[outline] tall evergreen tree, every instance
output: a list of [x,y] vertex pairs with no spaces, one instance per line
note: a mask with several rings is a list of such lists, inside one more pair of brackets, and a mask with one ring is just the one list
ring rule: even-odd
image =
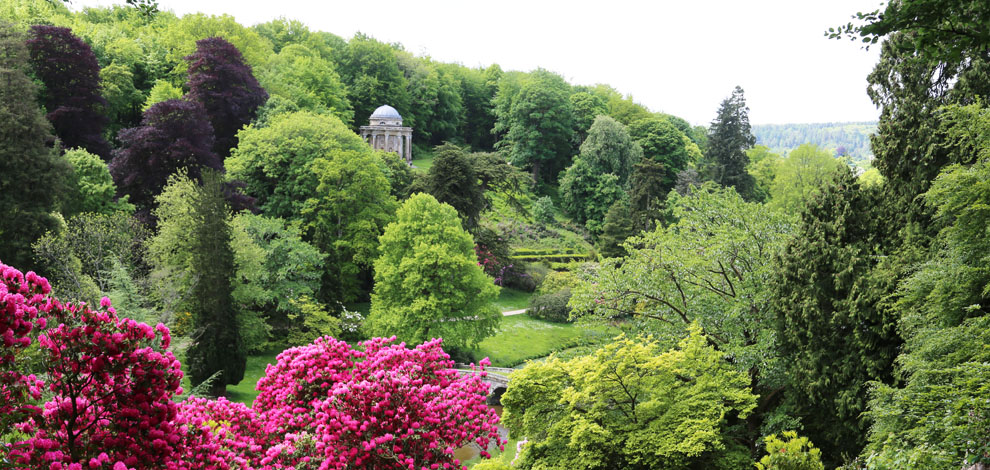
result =
[[56,228],[56,219],[49,214],[55,209],[56,197],[71,171],[67,164],[55,155],[45,144],[51,139],[51,126],[43,117],[35,102],[36,88],[25,72],[28,66],[28,52],[22,36],[11,26],[0,23],[0,75],[0,167],[0,205],[5,213],[0,219],[0,261],[27,270],[34,268],[31,258],[31,244],[47,231]]
[[246,363],[246,352],[241,336],[235,307],[233,303],[231,279],[235,276],[234,256],[230,244],[231,240],[230,213],[224,199],[222,178],[217,172],[209,171],[203,175],[203,183],[198,188],[192,205],[194,224],[190,229],[192,251],[189,264],[196,277],[192,287],[189,305],[195,327],[192,344],[187,354],[191,382],[194,387],[219,372],[220,376],[210,384],[211,395],[222,395],[227,384],[237,384],[243,379]]
[[214,152],[222,158],[229,156],[231,149],[237,145],[237,132],[254,118],[257,109],[267,101],[269,95],[258,83],[252,73],[251,67],[245,63],[240,51],[231,43],[220,37],[211,37],[196,41],[197,47],[195,52],[184,59],[189,62],[188,98],[201,103],[213,128],[215,138],[213,148]]
[[747,200],[753,200],[755,196],[755,179],[747,172],[748,158],[745,151],[755,144],[755,138],[752,134],[748,116],[749,109],[746,104],[742,88],[736,86],[730,97],[725,99],[721,104],[716,118],[709,128],[707,153],[705,161],[705,171],[708,178],[725,187],[732,187]]
[[202,168],[219,170],[223,169],[223,162],[213,151],[213,132],[202,105],[194,101],[174,99],[157,103],[145,112],[141,127],[122,130],[119,135],[122,147],[116,151],[109,168],[120,193],[130,195],[130,202],[136,205],[142,218],[150,218],[150,211],[154,204],[154,197],[160,193],[170,175],[181,169],[185,169],[190,177],[198,180]]
[[424,190],[436,198],[439,202],[448,204],[456,209],[462,220],[464,227],[469,230],[477,226],[481,211],[485,204],[484,192],[474,167],[468,155],[464,149],[450,143],[446,143],[435,148],[433,165],[422,183]]
[[83,148],[107,161],[110,157],[110,147],[104,138],[103,131],[108,122],[106,114],[107,103],[101,93],[99,64],[91,48],[67,28],[43,25],[31,26],[31,36],[27,42],[30,51],[33,73],[45,85],[40,98],[47,111],[47,119],[52,123],[56,136],[61,140],[63,148]]
[[861,447],[868,423],[860,414],[865,410],[867,381],[875,380],[889,383],[892,379],[892,365],[901,343],[897,332],[896,313],[879,305],[893,288],[891,277],[884,276],[882,249],[895,229],[890,226],[879,187],[861,187],[848,169],[844,168],[807,205],[796,235],[785,247],[772,280],[770,297],[777,320],[777,338],[783,363],[787,365],[789,399],[807,434],[823,451],[829,462],[838,465],[841,454],[856,455]]

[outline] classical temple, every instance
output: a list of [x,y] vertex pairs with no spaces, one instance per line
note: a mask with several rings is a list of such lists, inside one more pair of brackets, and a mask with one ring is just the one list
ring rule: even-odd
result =
[[402,127],[402,117],[392,106],[384,105],[376,109],[369,118],[369,125],[360,127],[361,137],[375,149],[396,153],[411,165],[412,159],[412,127]]

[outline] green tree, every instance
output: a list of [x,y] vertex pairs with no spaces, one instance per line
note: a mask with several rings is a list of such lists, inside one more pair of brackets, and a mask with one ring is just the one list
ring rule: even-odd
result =
[[574,131],[575,141],[578,145],[586,139],[588,131],[599,115],[608,115],[608,109],[606,101],[600,96],[584,91],[580,91],[570,95],[574,118]]
[[570,87],[559,75],[539,68],[526,78],[516,97],[512,101],[508,116],[507,133],[499,146],[508,148],[510,160],[513,164],[531,170],[534,182],[555,181],[558,173],[567,166],[573,153],[573,117],[571,103],[569,99]]
[[687,167],[692,158],[688,150],[690,139],[667,119],[656,117],[651,117],[633,122],[629,127],[629,133],[635,141],[641,147],[645,158],[664,165],[665,170],[664,185],[668,190],[672,188],[676,180],[676,175]]
[[23,37],[11,25],[0,23],[0,70],[0,139],[3,143],[0,147],[0,206],[4,207],[5,215],[0,218],[0,261],[26,271],[36,268],[31,259],[31,244],[46,232],[57,228],[57,219],[50,215],[64,191],[63,182],[71,172],[69,165],[45,145],[53,139],[51,125],[46,121],[35,101],[36,88],[27,75],[28,54]]
[[562,207],[577,223],[584,224],[594,235],[600,233],[607,212],[615,202],[623,198],[624,192],[617,176],[611,173],[604,173],[597,171],[582,158],[577,158],[562,176],[560,182],[560,192],[562,196]]
[[607,213],[603,223],[602,232],[599,237],[597,245],[600,253],[603,257],[611,258],[624,256],[626,252],[622,245],[626,239],[634,234],[634,226],[633,221],[630,215],[629,203],[625,200],[619,200],[614,203]]
[[258,70],[258,80],[270,95],[277,95],[292,101],[299,109],[320,113],[331,113],[347,124],[353,122],[354,114],[347,96],[347,91],[336,71],[333,64],[302,44],[288,44],[263,67]]
[[194,276],[188,303],[195,327],[191,336],[192,342],[187,352],[187,363],[189,367],[191,384],[195,386],[207,380],[217,372],[221,372],[220,378],[211,383],[210,391],[213,396],[223,396],[227,384],[237,384],[243,379],[246,365],[246,351],[240,333],[237,314],[232,294],[233,290],[232,281],[235,275],[234,255],[231,246],[230,214],[224,198],[222,177],[217,173],[208,172],[203,175],[203,183],[195,189],[195,198],[192,202],[194,224],[189,229],[191,255],[189,267]]
[[777,174],[778,167],[783,159],[781,155],[771,152],[768,147],[761,145],[757,145],[745,151],[750,163],[747,170],[753,177],[755,181],[757,195],[756,199],[761,201],[769,198],[772,185]]
[[266,64],[273,54],[272,44],[255,31],[236,22],[233,16],[227,15],[215,16],[198,13],[184,15],[178,20],[169,22],[167,28],[155,34],[157,43],[166,53],[163,58],[168,74],[166,78],[174,85],[180,85],[186,81],[187,62],[183,59],[196,51],[196,42],[206,38],[219,37],[232,44],[243,56],[244,61],[253,68],[258,68]]
[[368,321],[370,332],[376,336],[397,336],[408,343],[417,343],[436,337],[443,338],[448,345],[456,347],[472,346],[494,333],[502,316],[493,303],[499,290],[478,264],[472,238],[462,227],[456,212],[451,206],[439,203],[429,194],[414,194],[396,212],[396,221],[388,225],[380,239],[381,255],[375,263],[375,284]]
[[892,379],[892,365],[901,343],[897,330],[898,312],[880,305],[893,287],[881,250],[893,232],[880,188],[861,188],[848,169],[842,169],[801,214],[801,220],[796,233],[783,250],[768,289],[776,319],[777,341],[780,354],[787,366],[788,394],[795,417],[800,418],[807,435],[822,448],[827,464],[838,464],[843,453],[849,456],[857,454],[869,422],[860,414],[865,410],[866,398],[863,393],[868,381],[877,380],[889,383]]
[[81,149],[75,149],[65,152],[64,157],[72,167],[73,171],[72,176],[68,182],[69,188],[64,210],[65,216],[87,212],[107,214],[122,210],[129,212],[135,211],[133,205],[127,203],[128,196],[123,196],[119,200],[115,200],[117,190],[106,163],[98,156]]
[[572,291],[571,305],[575,316],[605,320],[628,317],[641,329],[654,333],[661,339],[680,338],[695,322],[714,346],[730,356],[733,367],[749,375],[754,392],[763,397],[750,423],[746,438],[753,444],[759,436],[758,430],[778,408],[784,383],[776,345],[779,336],[773,327],[774,312],[768,283],[775,270],[774,257],[791,235],[793,221],[789,216],[756,203],[745,202],[735,191],[710,184],[694,188],[688,197],[672,193],[670,204],[674,222],[627,240],[628,256],[603,260],[600,268]]
[[629,191],[630,217],[634,229],[639,230],[651,229],[655,222],[661,218],[664,205],[667,195],[675,186],[676,178],[673,182],[668,180],[669,176],[666,166],[651,159],[643,158],[634,167],[629,182]]
[[465,229],[471,230],[477,227],[481,211],[485,205],[484,191],[481,185],[477,174],[470,158],[464,149],[449,143],[435,147],[433,164],[426,176],[421,182],[423,190],[436,198],[439,202],[447,204],[455,208],[460,216]]
[[737,86],[730,97],[722,101],[717,116],[709,128],[707,153],[704,165],[705,173],[709,179],[725,187],[733,187],[747,200],[755,199],[755,180],[746,170],[749,162],[745,151],[755,144],[755,138],[752,134],[748,116],[748,111],[742,89]]
[[820,457],[821,452],[805,437],[799,437],[795,431],[784,431],[781,437],[788,440],[783,440],[775,434],[768,436],[764,439],[767,454],[756,464],[757,470],[825,470]]
[[395,51],[388,45],[358,32],[348,43],[345,49],[338,53],[338,71],[347,87],[348,99],[354,109],[355,125],[363,125],[377,107],[387,104],[392,106],[404,117],[404,126],[416,126],[415,112],[412,108],[408,82],[399,66]]
[[777,165],[775,174],[770,189],[772,199],[771,204],[789,213],[796,213],[801,211],[809,202],[812,198],[820,192],[820,188],[829,182],[846,165],[834,157],[831,152],[812,144],[804,144],[789,153],[787,157]]
[[663,353],[661,343],[651,338],[621,338],[590,355],[566,361],[552,357],[546,361],[534,362],[514,374],[510,386],[502,398],[504,421],[514,435],[528,436],[528,441],[518,458],[518,469],[658,468],[687,470],[692,468],[737,469],[753,465],[747,449],[735,441],[727,423],[734,417],[744,418],[756,408],[756,398],[749,389],[747,376],[731,368],[722,353],[709,345],[697,325],[688,328],[688,335],[674,348]]
[[378,164],[379,158],[366,148],[361,151],[336,151],[314,160],[310,168],[318,183],[314,191],[306,200],[300,214],[309,240],[328,255],[321,296],[324,301],[352,302],[360,297],[364,281],[369,280],[371,267],[378,255],[378,238],[392,219],[397,204],[390,192],[389,183]]
[[580,152],[576,158],[585,160],[594,172],[611,173],[617,176],[620,185],[625,185],[632,170],[633,165],[637,163],[643,155],[643,151],[630,135],[626,127],[611,117],[602,115],[596,118],[588,130],[586,138],[580,147]]

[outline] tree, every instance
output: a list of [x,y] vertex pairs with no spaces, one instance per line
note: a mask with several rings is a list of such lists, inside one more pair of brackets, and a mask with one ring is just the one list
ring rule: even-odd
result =
[[508,148],[511,162],[515,165],[530,169],[535,183],[556,180],[558,173],[567,166],[573,153],[573,118],[570,99],[570,86],[558,75],[539,68],[527,78],[516,96],[512,101],[507,120],[507,133],[497,146]]
[[349,302],[357,300],[361,294],[362,280],[368,279],[372,265],[379,254],[378,238],[392,219],[397,205],[387,180],[378,165],[378,157],[366,148],[361,151],[335,151],[313,161],[310,168],[318,183],[313,194],[305,201],[301,214],[305,232],[314,245],[328,255],[325,266],[322,297],[328,301]]
[[897,331],[898,310],[882,306],[895,281],[888,267],[889,259],[879,255],[894,232],[879,188],[861,188],[848,169],[841,169],[803,211],[794,238],[788,241],[768,283],[770,300],[775,319],[779,354],[787,368],[788,397],[795,416],[801,420],[806,434],[822,448],[827,464],[838,464],[842,453],[855,456],[869,423],[861,414],[866,406],[865,388],[868,381],[875,380],[888,383],[892,380],[893,361],[902,343]]
[[589,130],[598,116],[609,114],[606,101],[600,96],[584,91],[580,91],[570,95],[570,99],[573,111],[574,119],[574,129],[575,143],[579,145],[584,142]]
[[562,176],[560,182],[560,191],[563,200],[562,208],[573,218],[575,222],[583,224],[594,234],[600,233],[607,212],[615,202],[623,198],[624,192],[617,176],[611,173],[603,173],[595,171],[583,158],[577,158]]
[[442,204],[429,194],[414,194],[396,212],[396,221],[388,225],[380,239],[381,255],[375,263],[375,283],[370,314],[368,320],[370,331],[379,336],[395,335],[406,342],[416,342],[431,338],[443,338],[446,343],[455,347],[473,346],[494,332],[502,316],[493,303],[499,289],[478,265],[471,236],[463,230],[456,212],[450,205]]
[[770,191],[772,199],[771,204],[787,212],[796,213],[801,211],[830,179],[846,166],[834,157],[831,152],[820,148],[812,144],[804,144],[789,153],[787,157],[777,165]]
[[251,67],[245,63],[240,51],[232,44],[221,37],[209,37],[196,42],[196,52],[184,58],[189,64],[187,85],[189,92],[187,96],[189,100],[201,102],[214,132],[214,142],[213,151],[222,158],[230,155],[230,150],[237,146],[237,132],[254,118],[258,107],[265,103],[269,95],[258,83],[252,73]]
[[781,155],[771,152],[769,148],[763,145],[757,145],[745,151],[750,162],[747,171],[754,177],[756,188],[757,200],[763,201],[769,198],[772,185],[777,174],[779,166],[784,158]]
[[990,11],[983,2],[970,0],[907,0],[888,4],[882,12],[878,9],[872,12],[858,13],[852,18],[864,23],[853,26],[852,22],[828,30],[824,35],[836,39],[846,36],[853,40],[859,39],[867,45],[876,44],[880,39],[897,32],[910,32],[914,37],[910,49],[929,60],[941,60],[960,63],[968,54],[985,52],[990,46],[990,34],[984,26],[990,22]]
[[258,206],[265,215],[290,220],[298,220],[307,200],[315,195],[319,184],[317,176],[310,169],[315,159],[328,158],[340,153],[362,153],[370,155],[373,151],[360,137],[352,132],[339,118],[302,111],[277,115],[263,128],[250,126],[241,132],[239,145],[225,161],[229,178],[243,181],[246,185],[246,192],[257,199]]
[[651,229],[654,223],[661,218],[661,211],[667,195],[675,186],[668,181],[669,175],[664,164],[656,162],[650,159],[643,158],[633,168],[633,172],[630,177],[629,199],[630,221],[636,230],[644,230]]
[[719,188],[710,183],[693,189],[689,196],[672,195],[670,203],[674,222],[627,240],[628,256],[603,260],[600,268],[572,290],[573,315],[599,319],[630,318],[639,328],[666,338],[682,336],[693,323],[698,325],[710,343],[729,356],[733,367],[749,375],[753,391],[763,398],[747,426],[746,438],[754,445],[763,424],[776,420],[765,432],[777,432],[772,426],[781,425],[778,409],[781,397],[783,363],[779,362],[776,343],[780,336],[773,327],[774,312],[768,290],[770,277],[777,269],[773,257],[789,238],[793,228],[790,216],[755,203],[745,202],[734,190]]
[[655,117],[638,120],[629,125],[629,133],[643,151],[643,157],[654,162],[664,165],[665,171],[663,185],[668,188],[662,195],[666,195],[675,183],[677,173],[687,168],[692,159],[688,149],[690,139],[667,119]]
[[87,212],[107,214],[121,210],[131,212],[135,208],[127,200],[127,195],[116,200],[117,190],[106,163],[98,156],[81,149],[76,149],[65,152],[64,157],[73,169],[73,174],[68,183],[70,187],[63,216]]
[[[107,113],[109,124],[105,134],[110,137],[114,136],[123,128],[134,127],[140,123],[142,106],[146,98],[142,92],[135,87],[134,80],[134,75],[128,66],[114,63],[100,69],[100,79],[102,91],[102,95],[107,102]],[[106,160],[112,155],[108,154]]]
[[709,127],[707,152],[704,167],[708,178],[725,187],[734,187],[746,200],[752,200],[755,196],[755,183],[753,178],[746,170],[749,160],[744,152],[755,144],[755,139],[751,132],[748,115],[748,111],[742,89],[737,86],[730,97],[725,99],[721,104],[716,118]]
[[634,225],[630,215],[629,202],[624,200],[619,200],[614,203],[609,210],[604,220],[601,234],[598,240],[598,249],[602,256],[611,258],[625,255],[625,250],[622,246],[626,239],[634,234]]
[[348,42],[347,47],[338,53],[338,71],[348,91],[348,98],[354,109],[355,126],[363,125],[377,107],[387,104],[395,108],[403,117],[403,122],[407,127],[416,125],[415,113],[411,106],[408,81],[401,70],[394,50],[389,45],[359,33]]
[[106,114],[107,103],[100,92],[100,68],[90,47],[72,33],[70,29],[54,26],[36,25],[31,27],[31,36],[27,42],[31,55],[31,65],[36,76],[45,86],[40,99],[47,110],[46,118],[52,123],[56,136],[62,141],[62,148],[82,148],[107,160],[110,156],[110,148],[103,136],[103,131],[108,121]]
[[223,170],[222,160],[213,152],[213,132],[202,105],[197,102],[184,100],[167,100],[154,105],[145,112],[141,127],[122,130],[119,135],[122,147],[117,150],[109,168],[120,193],[129,196],[129,201],[138,207],[140,217],[149,218],[154,205],[154,197],[161,192],[170,176],[181,170],[186,171],[191,178],[198,179],[203,169]]
[[353,122],[354,117],[351,105],[347,98],[347,91],[332,63],[322,58],[315,52],[300,44],[288,44],[270,60],[267,65],[259,70],[259,79],[268,93],[286,98],[294,103],[298,108],[316,113],[331,113],[346,123]]
[[187,355],[191,383],[196,386],[220,372],[220,376],[210,384],[210,393],[215,396],[223,395],[228,384],[236,385],[243,379],[246,363],[246,351],[240,334],[237,315],[232,295],[235,272],[234,256],[231,247],[230,213],[223,196],[222,178],[217,173],[209,172],[203,175],[203,183],[195,191],[192,206],[193,225],[189,227],[190,247],[189,269],[194,277],[190,292],[189,306],[195,328]]
[[44,233],[56,228],[57,220],[50,215],[64,190],[63,183],[71,171],[70,167],[45,145],[51,138],[51,126],[43,117],[34,100],[36,89],[25,73],[28,63],[28,52],[20,35],[15,32],[12,26],[0,23],[0,47],[4,52],[0,57],[0,139],[4,143],[0,148],[0,204],[7,212],[0,220],[0,260],[22,266],[35,266],[31,261],[31,244]]
[[455,208],[460,216],[465,229],[470,230],[477,227],[481,211],[486,205],[483,188],[470,158],[464,149],[449,143],[435,147],[433,164],[422,183],[423,189],[439,201]]
[[621,338],[589,355],[565,361],[552,357],[546,361],[534,362],[514,374],[511,385],[502,398],[505,422],[513,434],[527,436],[528,440],[518,457],[518,468],[570,469],[579,468],[652,468],[681,469],[698,468],[735,469],[753,465],[747,448],[735,442],[728,423],[735,418],[744,418],[756,408],[757,397],[750,391],[747,375],[731,368],[721,352],[709,345],[696,324],[674,349],[663,352],[658,341],[649,337]]
[[594,172],[611,173],[617,176],[619,184],[625,186],[634,164],[638,163],[643,154],[642,149],[631,137],[625,126],[608,116],[598,116],[587,132],[587,137],[580,147],[580,152],[576,158],[585,160]]

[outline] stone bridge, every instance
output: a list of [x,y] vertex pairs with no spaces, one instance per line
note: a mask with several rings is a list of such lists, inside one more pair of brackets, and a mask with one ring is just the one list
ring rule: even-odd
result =
[[[510,374],[517,369],[508,368],[486,367],[487,376],[483,378],[483,381],[489,384],[490,388],[488,400],[488,405],[498,405],[502,396],[509,384],[510,380]],[[461,375],[467,375],[479,372],[476,370],[471,370],[470,365],[466,364],[455,364],[455,369]]]

